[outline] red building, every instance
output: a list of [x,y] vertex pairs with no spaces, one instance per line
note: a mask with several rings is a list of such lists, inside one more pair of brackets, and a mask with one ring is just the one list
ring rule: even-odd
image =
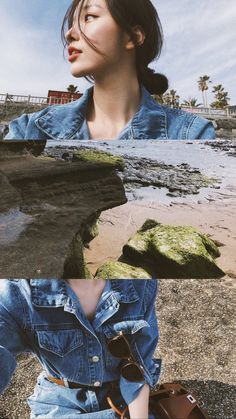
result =
[[66,91],[59,91],[49,90],[48,93],[48,103],[49,105],[60,104],[65,104],[76,100],[80,98],[83,94],[81,93],[73,93]]

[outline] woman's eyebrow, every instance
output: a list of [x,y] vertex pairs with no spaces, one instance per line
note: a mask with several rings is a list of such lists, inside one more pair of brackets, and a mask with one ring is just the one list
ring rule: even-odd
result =
[[92,7],[97,7],[102,9],[104,8],[100,5],[98,4],[94,4],[90,3],[85,5],[84,5],[83,9],[86,10]]

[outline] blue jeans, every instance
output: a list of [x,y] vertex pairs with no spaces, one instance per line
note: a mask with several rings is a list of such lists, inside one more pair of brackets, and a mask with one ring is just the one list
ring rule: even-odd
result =
[[[111,409],[107,408],[104,403],[104,399],[106,403],[106,397],[109,392],[109,388],[105,385],[96,392],[82,388],[78,389],[71,389],[53,383],[47,380],[45,372],[43,372],[39,375],[34,392],[28,399],[28,403],[31,410],[30,418],[33,419],[37,418],[42,419],[75,419],[79,416],[84,419],[117,419],[120,417]],[[124,405],[120,407],[121,400],[119,401],[114,401],[117,407],[124,411]],[[154,419],[154,415],[150,414],[148,419]]]
[[37,382],[33,395],[30,396],[27,401],[31,410],[31,419],[38,418],[47,419],[76,419],[79,415],[84,419],[97,419],[99,411],[99,419],[116,419],[120,417],[111,409],[104,405],[104,399],[106,403],[106,395],[108,394],[109,390],[108,386],[104,385],[97,391],[86,390],[85,388],[72,389],[55,384],[49,381],[46,377],[46,373],[42,372],[39,376]]

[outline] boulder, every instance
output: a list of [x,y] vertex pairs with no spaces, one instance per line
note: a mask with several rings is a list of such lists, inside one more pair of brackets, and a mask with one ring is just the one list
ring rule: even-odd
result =
[[149,273],[143,269],[138,267],[135,267],[125,263],[109,261],[104,263],[101,267],[99,267],[95,275],[96,278],[109,279],[151,279],[151,277]]
[[200,233],[194,227],[164,225],[159,223],[154,220],[147,220],[142,227],[127,243],[123,248],[124,260],[146,268],[155,278],[215,278],[224,276],[224,272],[215,264],[215,259],[221,255],[215,243],[206,236]]

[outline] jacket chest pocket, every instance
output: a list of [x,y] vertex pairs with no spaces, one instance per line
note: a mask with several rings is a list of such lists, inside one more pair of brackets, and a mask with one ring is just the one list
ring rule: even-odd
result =
[[[131,347],[135,353],[136,344],[135,346],[135,340],[138,333],[142,333],[142,329],[146,327],[150,327],[147,321],[143,320],[137,320],[126,320],[114,323],[107,324],[103,327],[103,331],[106,345],[108,340],[111,339],[121,333],[123,333],[129,342]],[[121,361],[111,355],[109,351],[107,350],[106,362],[107,366],[111,367],[111,366],[120,362]]]
[[60,357],[65,357],[83,346],[83,335],[81,330],[77,329],[71,329],[69,330],[37,331],[37,335],[40,348],[46,351],[50,354],[54,354]]

